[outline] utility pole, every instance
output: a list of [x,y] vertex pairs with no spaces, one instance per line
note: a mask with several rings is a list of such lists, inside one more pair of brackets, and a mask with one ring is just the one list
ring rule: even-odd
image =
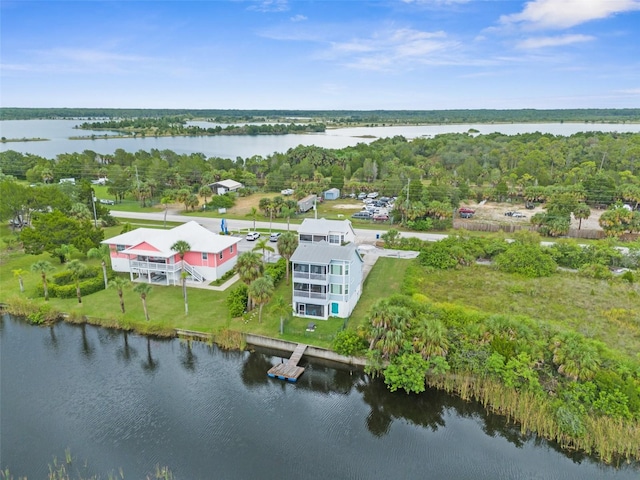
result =
[[97,230],[97,218],[95,202],[96,200],[95,194],[93,189],[91,189],[91,196],[93,209],[94,221],[94,226]]

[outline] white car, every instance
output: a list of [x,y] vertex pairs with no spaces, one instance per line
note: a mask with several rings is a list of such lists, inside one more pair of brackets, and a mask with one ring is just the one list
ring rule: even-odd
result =
[[523,214],[519,212],[513,212],[511,216],[515,218],[526,218],[526,215]]
[[249,232],[246,236],[246,240],[250,241],[254,241],[260,237],[260,233],[258,232]]
[[281,190],[281,195],[285,195],[286,196],[291,195],[295,192],[294,191],[293,189],[283,189],[285,190]]

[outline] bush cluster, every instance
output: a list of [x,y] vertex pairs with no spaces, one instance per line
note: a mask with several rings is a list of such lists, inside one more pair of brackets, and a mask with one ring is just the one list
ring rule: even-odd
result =
[[[75,283],[67,285],[57,285],[51,282],[48,286],[48,292],[50,297],[55,298],[73,298],[77,295]],[[90,278],[80,282],[79,285],[82,296],[86,296],[104,289],[104,281],[101,275],[93,278]],[[40,284],[37,288],[37,296],[44,297],[44,287]]]
[[270,263],[265,266],[264,271],[264,275],[268,276],[272,279],[274,286],[278,285],[286,275],[286,259],[281,258],[275,263]]
[[248,287],[245,283],[241,283],[237,286],[231,290],[226,300],[226,303],[230,313],[231,317],[238,317],[242,316],[245,311],[247,307],[248,299]]

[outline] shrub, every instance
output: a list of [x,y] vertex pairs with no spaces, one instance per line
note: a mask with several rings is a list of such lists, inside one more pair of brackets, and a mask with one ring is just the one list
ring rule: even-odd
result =
[[505,251],[496,257],[495,262],[496,267],[500,270],[509,273],[517,273],[532,278],[549,276],[556,271],[557,265],[553,258],[538,245],[528,244],[515,242],[508,247]]
[[366,341],[355,332],[351,330],[343,330],[338,332],[333,342],[333,348],[338,354],[349,356],[354,356],[362,353],[366,351],[367,347]]
[[587,264],[582,266],[579,270],[579,275],[583,277],[597,279],[609,280],[614,276],[606,266],[599,264]]
[[214,195],[211,200],[207,205],[208,208],[216,209],[219,208],[230,208],[234,206],[235,202],[235,197],[228,194],[222,195]]
[[242,283],[230,291],[229,295],[226,300],[227,306],[232,317],[238,317],[242,316],[245,311],[247,307],[248,297],[248,285]]
[[286,261],[284,258],[280,258],[276,263],[271,263],[266,265],[264,269],[264,274],[272,279],[274,286],[278,285],[286,275]]
[[[75,283],[67,285],[48,284],[49,296],[52,298],[74,298],[76,295],[76,288]],[[86,296],[104,289],[104,281],[101,274],[100,275],[80,282],[79,286],[80,286],[81,295]],[[40,284],[37,288],[37,296],[44,296],[43,286]]]
[[[52,277],[53,283],[56,285],[67,285],[74,284],[75,280],[73,278],[73,272],[66,270],[55,274]],[[86,279],[96,277],[102,273],[98,269],[91,267],[86,267],[80,274],[80,279]]]
[[621,277],[622,280],[627,282],[631,284],[633,284],[635,280],[634,277],[633,273],[630,271],[626,271]]

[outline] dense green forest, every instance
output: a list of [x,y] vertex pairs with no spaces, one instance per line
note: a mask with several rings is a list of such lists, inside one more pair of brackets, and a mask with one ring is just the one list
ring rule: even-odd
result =
[[[231,159],[208,157],[202,154],[180,154],[167,150],[129,152],[119,149],[113,154],[102,154],[91,151],[62,154],[50,159],[8,151],[0,153],[0,167],[3,173],[34,183],[51,183],[67,177],[91,180],[108,177],[109,191],[118,202],[126,195],[135,194],[143,204],[174,196],[179,191],[194,195],[204,186],[229,177],[245,185],[244,195],[256,190],[276,192],[292,187],[298,197],[311,193],[320,194],[328,188],[340,188],[343,194],[378,191],[381,195],[402,197],[396,204],[395,216],[405,227],[417,230],[444,229],[450,224],[454,209],[464,200],[527,201],[548,205],[547,214],[534,216],[531,220],[542,233],[553,236],[566,235],[572,214],[576,219],[589,217],[589,208],[617,207],[604,218],[611,224],[601,224],[612,235],[639,231],[640,177],[638,166],[640,155],[640,135],[631,133],[579,133],[568,137],[537,133],[509,136],[497,133],[488,135],[448,134],[408,141],[403,137],[387,138],[338,150],[309,146],[301,146],[267,156]],[[634,212],[622,208],[623,204],[629,205]]]
[[523,109],[511,110],[374,110],[361,111],[345,110],[247,110],[225,109],[126,109],[100,108],[22,108],[2,107],[0,111],[1,120],[83,118],[106,118],[110,119],[180,117],[187,119],[209,119],[220,123],[274,121],[274,120],[311,119],[318,122],[348,124],[425,124],[543,122],[609,122],[613,123],[640,122],[640,109],[574,109],[552,110]]

